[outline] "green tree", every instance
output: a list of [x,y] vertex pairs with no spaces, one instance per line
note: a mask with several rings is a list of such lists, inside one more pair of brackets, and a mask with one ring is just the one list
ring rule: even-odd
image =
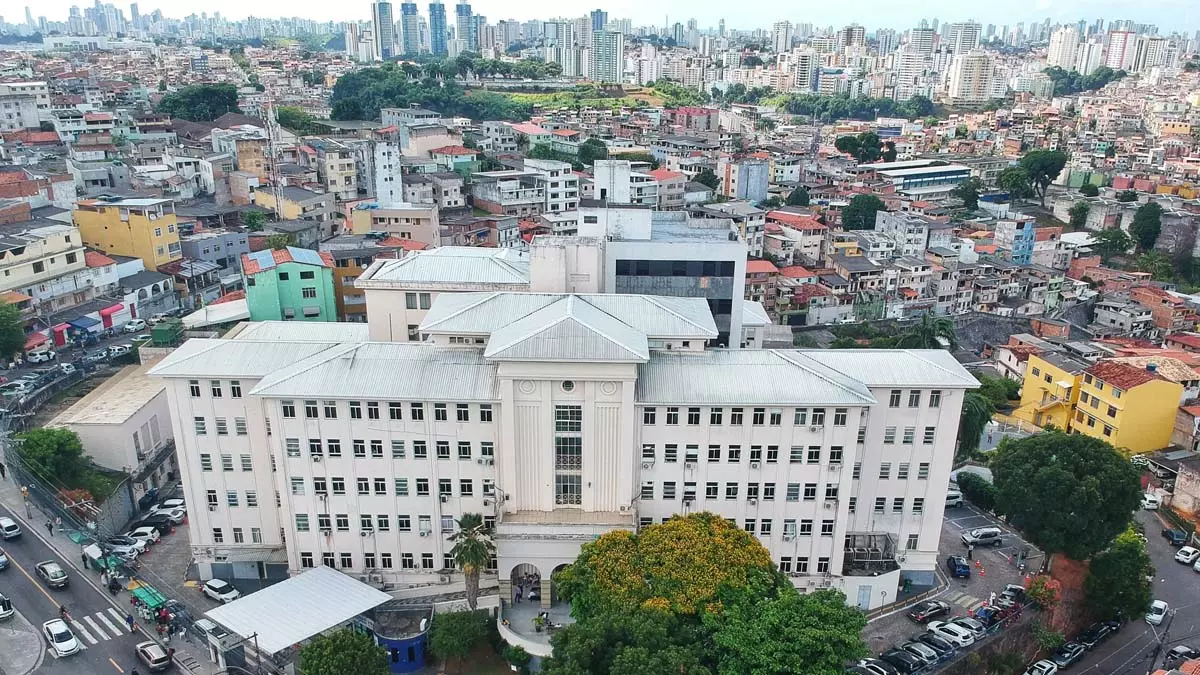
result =
[[776,209],[784,205],[784,201],[778,196],[771,196],[758,204],[758,208],[768,210]]
[[997,489],[993,484],[979,474],[969,471],[958,471],[956,482],[965,499],[985,512],[995,509]]
[[1140,616],[1148,610],[1153,598],[1153,591],[1149,577],[1153,576],[1154,568],[1143,541],[1131,527],[1118,535],[1109,548],[1095,555],[1090,562],[1088,574],[1084,582],[1086,603],[1095,615],[1108,618],[1122,616],[1127,618]]
[[74,487],[79,484],[87,469],[88,463],[80,440],[75,432],[64,428],[39,428],[20,434],[19,455],[25,463],[34,467],[36,474],[44,476],[53,476],[65,486]]
[[301,649],[299,655],[299,671],[307,675],[343,675],[351,672],[357,675],[388,675],[389,669],[387,652],[365,633],[344,629],[330,634],[320,635],[307,642]]
[[163,96],[157,107],[157,112],[169,115],[174,118],[192,121],[212,121],[226,113],[232,112],[236,113],[241,112],[237,105],[237,88],[231,84],[201,84],[189,86]]
[[1069,223],[1074,229],[1079,230],[1085,227],[1090,210],[1088,203],[1082,200],[1076,202],[1069,210]]
[[997,177],[997,184],[1008,192],[1012,200],[1017,201],[1034,197],[1034,191],[1029,173],[1023,167],[1010,167],[1002,170]]
[[479,572],[486,567],[496,549],[490,538],[492,528],[485,526],[482,515],[474,513],[467,513],[457,520],[458,530],[448,538],[454,544],[450,553],[464,573],[467,603],[471,610],[475,610],[479,591]]
[[1164,254],[1154,251],[1146,251],[1138,256],[1134,264],[1137,271],[1149,273],[1154,280],[1168,282],[1173,280],[1175,276],[1175,270],[1170,258]]
[[884,162],[892,162],[896,161],[898,153],[897,151],[895,142],[890,140],[883,143],[883,148],[880,155],[880,159]]
[[1161,206],[1155,202],[1147,202],[1139,207],[1129,228],[1129,232],[1137,244],[1139,250],[1144,251],[1152,250],[1161,231],[1161,218],[1163,210]]
[[995,410],[989,400],[977,392],[968,392],[964,397],[962,412],[960,417],[959,440],[959,452],[966,454],[973,453],[978,448],[981,437]]
[[266,214],[261,211],[247,211],[242,214],[242,221],[244,226],[251,232],[258,232],[263,230],[266,222]]
[[586,165],[592,165],[597,160],[608,159],[608,152],[607,147],[603,142],[598,139],[593,138],[585,141],[581,144],[578,150],[578,161]]
[[871,194],[858,194],[852,198],[847,206],[842,211],[842,225],[844,230],[859,230],[874,229],[877,211],[886,210],[884,203],[877,197]]
[[715,190],[719,189],[720,181],[711,168],[703,168],[696,176],[694,181]]
[[1138,201],[1138,193],[1136,190],[1128,189],[1127,190],[1123,190],[1116,193],[1115,197],[1118,202],[1128,203]]
[[810,206],[810,197],[807,188],[804,186],[799,186],[791,191],[786,200],[786,204],[790,206]]
[[292,131],[298,134],[304,135],[316,133],[317,129],[314,117],[301,108],[293,106],[281,106],[276,109],[276,119],[279,125]]
[[983,183],[979,178],[971,177],[956,186],[951,192],[951,196],[955,197],[963,201],[964,208],[970,211],[978,210],[979,195],[983,188]]
[[851,155],[861,163],[866,163],[879,161],[882,150],[881,138],[875,132],[864,132],[854,136],[842,136],[836,139],[835,146],[839,151]]
[[1113,256],[1126,254],[1134,245],[1132,238],[1122,229],[1117,227],[1098,231],[1091,234],[1092,242],[1089,247],[1106,261]]
[[1119,452],[1105,441],[1080,434],[1050,431],[1018,440],[1004,440],[991,461],[997,491],[997,510],[1032,543],[1051,555],[1061,553],[1075,560],[1082,560],[1107,547],[1116,535],[1125,530],[1141,498],[1139,471]]
[[1099,195],[1099,187],[1091,183],[1084,183],[1080,188],[1081,195],[1088,197],[1095,197]]
[[23,350],[26,340],[24,329],[24,322],[21,317],[19,308],[14,304],[0,301],[0,357],[9,358]]
[[1020,161],[1020,165],[1027,173],[1034,191],[1041,200],[1041,204],[1044,208],[1048,186],[1055,180],[1065,167],[1068,157],[1066,153],[1059,151],[1038,150],[1027,153]]
[[268,247],[274,250],[280,250],[292,245],[293,243],[293,239],[291,235],[286,233],[276,233],[268,236],[266,240]]
[[980,374],[977,378],[980,382],[979,393],[988,399],[995,409],[1008,405],[1009,400],[1019,399],[1020,383],[1005,377],[994,377]]
[[[463,661],[475,647],[482,643],[487,638],[490,619],[486,610],[443,613],[435,615],[429,634],[429,649],[439,659],[447,663],[453,660],[458,661],[460,673]],[[341,671],[346,674],[354,671]]]
[[928,311],[922,314],[920,321],[906,329],[896,342],[896,347],[906,349],[957,349],[958,343],[954,323],[950,318],[937,316]]

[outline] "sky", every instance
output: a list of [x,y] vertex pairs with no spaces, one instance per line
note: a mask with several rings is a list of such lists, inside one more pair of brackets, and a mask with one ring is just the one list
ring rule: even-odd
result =
[[[1126,0],[1010,0],[1006,2],[965,2],[961,0],[842,0],[835,3],[807,3],[803,6],[760,0],[729,2],[710,0],[662,0],[652,3],[636,0],[591,0],[592,4],[558,0],[477,0],[472,3],[475,13],[485,15],[491,23],[501,19],[545,19],[557,16],[581,16],[594,9],[605,9],[611,18],[631,18],[634,26],[685,23],[695,17],[701,29],[713,27],[724,17],[728,28],[746,30],[769,27],[776,21],[787,20],[798,23],[840,27],[849,23],[861,23],[869,32],[881,26],[902,29],[916,25],[921,18],[938,18],[943,21],[967,20],[1000,25],[1044,20],[1047,16],[1054,23],[1101,19],[1110,20],[1124,19],[1158,25],[1160,34],[1200,30],[1200,0],[1154,0],[1137,3]],[[296,16],[318,20],[344,21],[370,18],[370,2],[363,0],[332,2],[325,0],[207,0],[201,4],[176,0],[143,0],[137,4],[143,14],[156,8],[175,18],[202,11],[219,12],[231,19],[240,19],[251,13],[261,17]],[[65,21],[70,5],[89,6],[92,0],[40,0],[31,4],[35,17],[45,15],[49,20]],[[24,20],[24,4],[17,0],[0,1],[0,13],[10,24]],[[428,0],[417,0],[421,13],[426,15]],[[121,1],[113,3],[128,13],[128,2]],[[452,6],[458,0],[442,0]]]

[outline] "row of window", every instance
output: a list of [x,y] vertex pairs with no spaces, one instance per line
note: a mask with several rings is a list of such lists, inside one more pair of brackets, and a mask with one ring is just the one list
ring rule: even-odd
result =
[[[1080,403],[1090,405],[1091,408],[1098,410],[1100,405],[1103,402],[1097,397],[1091,396],[1086,392],[1082,392],[1080,395]],[[1106,403],[1107,408],[1106,413],[1108,417],[1115,418],[1118,411],[1116,407]]]
[[[391,532],[393,517],[396,530],[400,532],[413,532],[413,518],[405,514],[392,515],[384,514],[374,515],[363,513],[360,517],[359,530],[366,532]],[[338,531],[343,532],[350,531],[351,518],[349,514],[333,514],[323,513],[316,516],[315,526],[317,530],[324,532]],[[297,513],[294,518],[297,532],[310,532],[313,523],[308,513]],[[418,515],[416,519],[418,532],[428,536],[432,531],[432,515]],[[453,515],[441,515],[440,520],[440,533],[447,534],[454,532],[456,520]],[[495,517],[489,516],[484,518],[484,525],[490,528],[495,526]]]
[[[362,553],[362,570],[395,569],[394,555],[388,551],[379,553]],[[321,552],[321,565],[343,569],[356,569],[355,554],[347,552]],[[411,570],[419,569],[429,571],[435,570],[433,553],[421,553],[419,568],[413,553],[400,553],[400,569]],[[314,552],[303,551],[299,553],[301,568],[313,568],[315,564]],[[455,569],[455,559],[447,552],[443,557],[441,569],[450,570]],[[497,570],[497,561],[494,553],[485,568],[491,572]]]
[[[341,402],[333,400],[303,400],[302,406],[305,419],[315,419],[322,417],[329,419],[337,419]],[[349,419],[364,419],[364,410],[366,419],[381,419],[381,402],[347,401],[346,405]],[[422,422],[425,418],[425,404],[420,402],[409,402],[409,420]],[[400,402],[387,402],[388,420],[404,420],[404,404]],[[460,403],[455,405],[456,422],[471,422],[471,404]],[[433,421],[448,421],[449,403],[433,403]],[[493,421],[492,404],[478,404],[477,409],[477,421],[488,423]],[[297,418],[297,406],[295,400],[282,400],[281,405],[283,418]]]
[[[390,441],[390,455],[392,459],[406,459],[410,450],[413,459],[426,459],[430,456],[427,441],[415,440],[410,443],[400,439]],[[384,441],[377,439],[351,439],[350,446],[354,458],[385,458]],[[310,439],[308,441],[309,456],[328,456],[334,458],[343,457],[343,448],[341,439]],[[474,456],[474,444],[470,441],[457,441],[454,457],[460,460],[471,460]],[[438,459],[452,459],[450,440],[440,440],[434,442],[434,456]],[[285,438],[285,450],[287,457],[296,458],[301,456],[301,443],[299,438]],[[478,444],[479,457],[486,460],[494,459],[494,442],[481,440]]]
[[[798,426],[822,426],[826,423],[827,408],[793,408],[792,413],[792,424]],[[781,426],[784,415],[784,408],[750,407],[751,422],[752,426]],[[687,407],[685,414],[686,425],[697,426],[701,424],[703,408],[698,407]],[[742,426],[745,421],[746,408],[734,407],[729,409],[729,426]],[[669,426],[680,425],[681,407],[665,407],[664,423]],[[708,408],[709,425],[723,425],[725,417],[725,408]],[[832,424],[836,426],[846,426],[848,415],[848,408],[834,408]],[[645,407],[643,411],[643,425],[653,425],[657,423],[658,411],[657,407]],[[923,393],[919,390],[909,390],[906,404],[910,408],[920,408]],[[891,390],[889,397],[889,408],[900,408],[904,397],[903,390]],[[928,406],[939,409],[942,395],[940,390],[929,391]]]
[[[235,490],[226,490],[226,502],[228,507],[240,507],[242,503],[240,496],[242,494]],[[258,503],[257,490],[246,490],[244,493],[244,502],[246,507],[251,508],[258,508]],[[219,496],[217,490],[206,490],[206,502],[210,509],[215,509],[219,504]],[[279,506],[277,498],[277,506]]]
[[[354,480],[357,495],[372,495],[385,496],[389,494],[389,484],[392,489],[392,495],[397,497],[416,496],[431,496],[432,479],[418,478],[411,479],[413,489],[410,493],[410,478],[406,477],[390,479],[379,477],[372,478],[360,477]],[[312,478],[312,493],[318,495],[332,494],[337,495],[347,495],[347,481],[343,476],[317,477]],[[455,480],[446,478],[437,480],[437,494],[442,497],[454,497]],[[458,479],[457,484],[459,497],[475,497],[475,481],[471,479]],[[290,490],[292,495],[305,495],[307,487],[305,477],[291,477],[290,482]],[[480,484],[480,494],[485,497],[493,496],[495,491],[495,482],[491,479],[481,479]]]
[[[679,498],[678,485],[675,481],[666,481],[659,485],[649,481],[642,484],[639,496],[642,501],[654,500],[658,494],[662,500],[671,501]],[[819,494],[818,483],[790,483],[786,485],[785,502],[816,502]],[[748,483],[744,497],[748,502],[767,501],[775,501],[777,493],[776,484]],[[721,485],[716,482],[706,482],[704,494],[704,500],[718,500],[721,495]],[[728,481],[724,486],[724,500],[740,500],[740,484]],[[697,484],[693,482],[684,482],[682,496],[685,501],[695,501],[697,497]],[[831,483],[825,483],[823,500],[834,501],[839,498],[839,485]],[[892,513],[901,514],[905,512],[906,497],[892,498]],[[925,498],[912,498],[911,509],[913,514],[924,514]],[[875,514],[886,513],[888,503],[886,497],[876,497],[874,507]],[[857,497],[850,497],[848,502],[850,514],[856,512]]]
[[[219,454],[219,459],[222,471],[230,472],[235,470],[234,456],[231,454]],[[202,471],[208,472],[213,471],[214,466],[212,453],[200,453],[199,458]],[[245,472],[249,472],[253,470],[252,456],[249,454],[242,454],[238,456],[241,471]]]
[[[1086,420],[1086,424],[1089,428],[1093,428],[1097,425],[1098,419],[1090,415],[1085,415],[1085,413],[1081,411],[1076,411],[1076,422],[1083,424]],[[1112,435],[1114,430],[1113,427],[1107,424],[1102,424],[1103,430],[1103,435],[1107,437]]]
[[[223,417],[215,417],[214,422],[216,435],[221,436],[225,436],[229,435],[229,427],[227,418]],[[196,435],[203,436],[208,434],[208,427],[206,418],[202,416],[194,416],[194,430]],[[234,417],[234,435],[243,436],[247,435],[247,422],[245,417]]]
[[[246,543],[244,529],[240,527],[232,528],[232,543],[239,544]],[[225,538],[223,528],[212,528],[212,539],[215,544],[221,544],[225,543]],[[250,543],[262,544],[263,540],[261,528],[250,528]]]
[[[212,398],[223,398],[225,389],[223,382],[220,380],[210,380],[209,385]],[[242,398],[242,388],[239,380],[231,380],[228,384],[230,398]],[[192,398],[200,398],[202,390],[200,380],[189,380],[189,393]]]

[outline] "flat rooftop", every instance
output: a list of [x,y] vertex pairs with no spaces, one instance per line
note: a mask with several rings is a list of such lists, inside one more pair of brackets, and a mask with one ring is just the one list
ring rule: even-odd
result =
[[164,392],[166,383],[164,379],[148,377],[146,373],[153,364],[136,366],[127,366],[50,421],[47,427],[64,427],[75,424],[99,425],[106,424],[120,425],[143,408],[158,395]]

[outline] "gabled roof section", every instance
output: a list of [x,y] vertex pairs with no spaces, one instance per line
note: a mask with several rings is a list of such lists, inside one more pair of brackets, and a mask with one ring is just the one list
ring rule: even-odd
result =
[[[574,297],[652,339],[714,339],[719,334],[706,301],[702,298],[609,294],[579,294]],[[422,332],[461,334],[493,334],[517,320],[565,298],[568,294],[495,292],[491,293],[474,293],[440,294],[420,326]]]
[[292,262],[330,268],[336,267],[334,261],[329,253],[294,247],[287,247],[282,249],[273,249],[257,251],[242,255],[243,272],[247,275],[253,275],[274,268],[279,265]]
[[979,387],[979,382],[955,360],[949,352],[944,350],[849,350],[831,349],[800,352],[807,357],[870,386],[901,386],[924,387],[939,386],[972,389]]
[[148,375],[165,377],[260,378],[296,362],[337,346],[329,342],[300,342],[237,340],[194,338],[186,342],[149,370]]
[[528,289],[530,275],[528,255],[512,249],[465,247],[441,247],[408,255],[400,259],[377,261],[356,280],[356,286],[375,287],[385,284],[457,284],[507,285]]
[[636,401],[640,404],[676,403],[699,404],[851,405],[870,405],[877,401],[862,382],[805,357],[802,352],[791,350],[711,350],[700,353],[656,353],[638,369]]
[[492,333],[484,357],[496,360],[583,361],[643,362],[650,357],[646,335],[573,295],[569,295]]

